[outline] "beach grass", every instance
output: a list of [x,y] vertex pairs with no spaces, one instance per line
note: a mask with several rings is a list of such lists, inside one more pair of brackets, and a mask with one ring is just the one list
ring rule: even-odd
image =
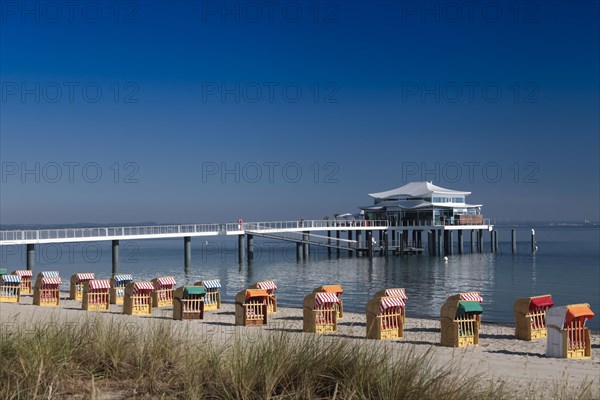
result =
[[[502,383],[486,381],[474,374],[458,374],[451,365],[440,368],[434,366],[431,354],[417,355],[412,351],[393,351],[387,346],[378,346],[376,342],[351,340],[343,338],[281,332],[261,333],[260,329],[252,329],[253,335],[236,335],[225,340],[212,338],[208,335],[199,336],[185,329],[185,323],[176,328],[166,321],[149,321],[143,324],[129,323],[122,320],[89,316],[76,323],[57,320],[36,321],[26,324],[3,324],[0,328],[0,399],[50,399],[57,398],[108,399],[127,398],[292,399],[509,399],[515,397]],[[573,392],[557,389],[558,398],[586,398],[585,388]]]

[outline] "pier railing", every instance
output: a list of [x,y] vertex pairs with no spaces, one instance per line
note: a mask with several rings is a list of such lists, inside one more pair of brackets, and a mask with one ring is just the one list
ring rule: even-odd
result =
[[476,225],[490,225],[490,218],[485,218],[487,219],[483,219],[481,223],[461,223],[458,219],[452,220],[446,220],[442,221],[436,220],[397,221],[393,222],[388,225],[391,227],[419,227],[442,226],[453,226]]
[[253,222],[243,223],[244,230],[252,230],[256,231],[265,230],[296,229],[300,229],[304,228],[311,229],[321,229],[345,227],[364,228],[374,227],[385,228],[390,224],[385,220],[311,220],[297,220],[295,221],[281,221]]
[[237,233],[248,231],[275,230],[326,229],[330,227],[339,227],[344,226],[348,227],[363,228],[374,227],[385,228],[389,225],[387,221],[366,221],[362,220],[350,221],[316,220],[298,220],[294,221],[281,221],[249,222],[218,224],[196,224],[174,225],[105,227],[81,228],[64,228],[33,230],[18,230],[0,231],[0,242],[21,242],[26,241],[31,242],[47,240],[58,241],[62,239],[66,241],[89,240],[108,240],[114,238],[120,238],[159,237],[185,236],[186,234],[199,236],[203,233],[216,235],[231,232]]
[[219,232],[221,224],[191,224],[189,225],[168,225],[146,226],[107,227],[87,228],[67,228],[53,229],[0,231],[0,241],[7,241],[39,240],[58,239],[75,239],[80,238],[84,239],[95,238],[102,240],[108,237],[116,237],[162,235],[173,235],[189,233],[214,232]]

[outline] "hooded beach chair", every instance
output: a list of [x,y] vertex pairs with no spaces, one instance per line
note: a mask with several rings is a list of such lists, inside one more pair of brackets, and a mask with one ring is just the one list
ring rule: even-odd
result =
[[220,292],[221,284],[219,279],[214,279],[210,280],[203,280],[195,283],[194,286],[203,286],[206,290],[206,294],[204,300],[204,310],[207,311],[217,310],[221,308],[221,299]]
[[548,309],[552,307],[554,303],[551,298],[551,295],[542,295],[540,296],[526,297],[517,300],[514,305],[515,327],[515,335],[517,339],[529,341],[547,337],[546,316]]
[[[404,288],[390,288],[377,292],[374,297],[386,297],[401,298],[405,305],[408,298],[406,292]],[[405,306],[401,307],[402,318],[402,322],[404,325],[406,316],[405,315]]]
[[15,270],[11,274],[20,276],[21,280],[21,286],[20,295],[29,295],[33,293],[32,283],[33,271],[29,270]]
[[303,328],[304,332],[316,333],[321,334],[325,333],[336,332],[340,305],[340,300],[335,293],[323,292],[314,292],[304,297],[303,308]]
[[478,292],[470,292],[449,297],[441,309],[440,321],[441,323],[441,345],[451,347],[465,347],[469,345],[479,345],[480,316],[483,311],[481,304],[482,299]]
[[325,285],[318,287],[313,290],[313,294],[314,293],[318,292],[331,293],[335,294],[338,299],[338,303],[336,303],[337,315],[337,319],[341,319],[343,316],[343,302],[341,298],[343,291],[342,286],[338,284],[334,285]]
[[173,306],[173,320],[186,320],[203,319],[204,315],[204,298],[206,294],[206,289],[202,286],[181,286],[174,291]]
[[112,304],[123,304],[124,300],[125,293],[125,289],[128,284],[133,281],[132,275],[128,274],[116,274],[111,277],[110,302]]
[[88,311],[105,311],[109,309],[110,299],[110,292],[111,284],[109,279],[101,280],[92,279],[84,282],[82,294],[82,309]]
[[95,279],[95,273],[77,273],[72,275],[70,281],[70,300],[82,300],[82,296],[84,283],[90,280]]
[[5,274],[0,277],[0,302],[13,303],[17,303],[20,301],[21,281],[21,277],[17,275],[11,275]]
[[546,355],[550,357],[566,358],[587,359],[591,358],[591,338],[589,329],[585,327],[586,321],[594,317],[594,314],[590,308],[589,304],[575,304],[566,306],[554,307],[548,310],[546,315],[547,331],[547,344]]
[[267,291],[268,295],[267,312],[270,313],[277,313],[277,299],[274,293],[277,289],[277,287],[274,281],[264,281],[262,282],[258,282],[249,287],[252,289],[263,289]]
[[165,307],[172,306],[173,302],[173,289],[176,284],[174,277],[170,276],[165,277],[160,277],[156,278],[151,281],[154,286],[154,290],[152,295],[154,307]]
[[131,315],[152,315],[152,293],[154,290],[154,285],[150,282],[129,282],[125,288],[125,293],[123,307],[123,313]]
[[60,286],[62,282],[58,272],[56,271],[43,271],[38,274],[35,282],[33,304],[40,306],[60,306]]
[[245,326],[259,326],[267,324],[267,314],[268,292],[264,289],[248,289],[240,291],[236,296],[235,301],[235,324]]
[[373,298],[368,301],[366,308],[367,319],[366,330],[366,336],[371,339],[386,340],[395,340],[403,337],[404,315],[405,302],[402,296],[379,296],[387,291],[380,291]]

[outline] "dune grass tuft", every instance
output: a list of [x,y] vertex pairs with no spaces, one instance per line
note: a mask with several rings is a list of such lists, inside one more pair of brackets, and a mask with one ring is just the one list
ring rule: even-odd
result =
[[324,337],[311,334],[294,336],[284,332],[255,335],[252,339],[239,337],[223,342],[214,341],[175,328],[165,321],[152,321],[145,325],[88,316],[77,324],[54,321],[39,321],[26,325],[3,325],[0,329],[0,399],[104,398],[133,398],[288,399],[442,399],[447,400],[512,398],[502,385],[485,383],[478,379],[457,374],[450,368],[435,368],[430,354],[417,355],[413,352],[392,352],[384,346],[376,346],[368,342],[359,345],[354,341],[338,337]]

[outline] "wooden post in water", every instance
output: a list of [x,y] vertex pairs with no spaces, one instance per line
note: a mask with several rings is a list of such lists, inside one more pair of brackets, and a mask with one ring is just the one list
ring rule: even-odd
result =
[[497,254],[498,250],[498,231],[496,230],[494,230],[494,250]]
[[513,229],[511,231],[511,243],[512,253],[516,253],[517,248],[516,231],[517,230]]
[[[348,254],[350,258],[353,256],[352,247],[351,249],[352,243],[350,242],[348,242]],[[348,230],[348,240],[351,241],[352,241],[352,231],[350,230]]]
[[483,249],[483,231],[484,230],[480,229],[478,231],[478,249],[479,253],[482,253]]
[[29,270],[33,270],[33,269],[35,265],[35,245],[33,244],[27,244],[26,247],[26,269]]
[[[355,232],[356,240],[356,247],[357,249],[361,248],[361,242],[360,244],[361,238],[361,233],[363,233],[359,230]],[[359,257],[360,257],[361,253],[360,250],[357,250],[356,252],[356,256]]]
[[[187,272],[191,266],[191,237],[187,236],[185,237],[184,238],[184,268]],[[113,274],[115,273],[117,272],[113,272]]]
[[535,237],[535,229],[532,228],[531,231],[531,250],[532,252],[536,252],[537,250],[537,245]]
[[302,242],[303,250],[303,256],[304,260],[308,260],[309,258],[309,232],[305,232],[307,231],[303,232],[303,244]]
[[473,253],[475,252],[476,241],[475,238],[475,230],[471,229],[470,234],[470,252]]
[[490,232],[490,252],[493,253],[494,253],[494,232],[492,229]]
[[253,239],[253,235],[249,234],[247,234],[247,259],[249,260],[253,260],[254,254],[254,248]]
[[373,257],[373,239],[372,232],[373,231],[370,230],[366,231],[366,240],[367,254],[370,259],[374,258]]
[[238,261],[241,262],[243,261],[244,255],[244,236],[245,235],[242,234],[238,235]]
[[437,235],[437,241],[436,239],[437,247],[437,254],[438,256],[442,256],[443,254],[443,244],[442,237],[443,237],[441,228],[440,230],[439,228],[437,231],[436,229]]
[[302,260],[302,243],[300,242],[296,242],[296,258],[298,262]]
[[461,229],[459,230],[458,231],[458,252],[459,254],[463,254],[464,250],[463,243],[463,230]]
[[336,230],[336,240],[337,238],[336,245],[336,254],[337,258],[340,258],[341,248],[340,250],[341,245],[340,238],[340,230]]
[[328,241],[328,246],[327,250],[328,254],[328,257],[331,257],[332,252],[331,243],[331,231],[329,230],[327,231]]
[[[119,240],[112,240],[112,274],[117,274],[119,271]],[[28,253],[28,263],[29,264],[29,251]],[[29,265],[28,266],[28,269],[32,269],[29,266]]]

